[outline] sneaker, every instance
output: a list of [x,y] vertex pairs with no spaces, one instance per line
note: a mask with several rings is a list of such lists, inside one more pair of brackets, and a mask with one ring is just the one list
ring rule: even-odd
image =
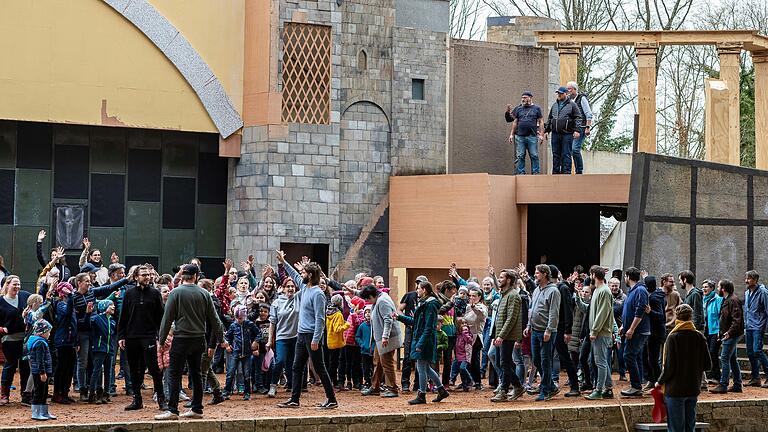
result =
[[182,389],[179,393],[179,400],[183,401],[185,402],[190,400],[190,398]]
[[764,388],[768,388],[768,379],[766,379],[764,383],[763,383],[761,387]]
[[594,388],[591,384],[582,384],[580,388],[580,391],[583,392],[591,392],[595,389]]
[[539,393],[539,388],[537,387],[530,386],[526,389],[526,393],[527,393],[530,395],[535,395]]
[[644,388],[642,389],[644,393],[645,392],[650,392],[655,386],[655,384],[651,382],[648,382]]
[[409,385],[402,385],[401,388],[401,393],[409,393],[411,392],[410,387]]
[[361,395],[364,396],[369,396],[380,395],[380,390],[372,387],[369,388],[363,391],[361,391]]
[[491,402],[507,402],[508,400],[507,393],[502,391],[496,394],[491,398],[490,399]]
[[576,389],[573,389],[563,395],[566,397],[577,397],[581,396],[581,392],[580,391]]
[[560,390],[560,388],[559,387],[555,387],[547,396],[546,394],[545,400],[550,400],[558,394],[559,394]]
[[614,395],[612,389],[608,389],[604,391],[603,390],[602,397],[604,399],[613,399],[614,397]]
[[521,386],[516,386],[518,387],[514,387],[512,391],[508,392],[506,396],[508,401],[513,401],[519,399],[525,392],[523,387]]
[[728,388],[728,392],[735,393],[742,393],[743,391],[742,386],[740,385],[733,385],[732,387]]
[[179,419],[179,415],[170,411],[165,411],[162,413],[154,416],[154,419],[160,421],[178,420]]
[[585,399],[590,400],[602,400],[603,398],[603,393],[598,390],[594,390],[593,392],[586,396],[585,395]]
[[547,398],[543,395],[539,394],[533,401],[540,402],[547,400]]
[[251,398],[249,393],[244,393],[243,398],[244,402],[245,401],[251,400],[249,399]]
[[189,410],[179,416],[180,417],[186,419],[200,419],[204,418],[202,413],[198,413],[192,410]]
[[717,386],[711,389],[709,389],[709,392],[717,394],[724,394],[728,392],[728,390],[726,386],[722,385],[717,385]]
[[760,379],[758,378],[752,378],[746,385],[746,386],[751,387],[760,387],[762,384]]
[[289,400],[278,404],[277,405],[278,408],[300,408],[300,403],[292,400]]
[[277,389],[277,385],[271,384],[268,392],[267,395],[270,398],[275,398],[276,396]]
[[630,387],[630,388],[626,390],[622,390],[620,393],[622,397],[642,397],[643,393],[642,389]]
[[380,396],[383,398],[390,398],[399,397],[399,394],[396,392],[390,389],[388,389],[382,393],[381,394]]
[[338,404],[336,400],[330,401],[332,400],[327,400],[327,401],[317,406],[316,408],[320,410],[329,410],[338,408]]

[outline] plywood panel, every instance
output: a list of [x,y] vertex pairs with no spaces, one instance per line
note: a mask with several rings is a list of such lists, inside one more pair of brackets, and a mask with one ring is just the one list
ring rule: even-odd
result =
[[490,263],[497,269],[511,267],[520,262],[521,253],[520,249],[521,221],[516,200],[516,181],[519,177],[509,176],[490,176],[490,213],[489,217],[490,235]]
[[391,268],[444,268],[452,262],[462,263],[462,267],[479,268],[486,266],[489,259],[489,176],[485,174],[392,177],[390,181],[390,241],[389,264]]
[[630,175],[624,174],[594,174],[592,175],[569,176],[555,175],[518,176],[516,184],[516,198],[517,204],[542,204],[551,203],[570,204],[589,203],[612,204],[628,204]]

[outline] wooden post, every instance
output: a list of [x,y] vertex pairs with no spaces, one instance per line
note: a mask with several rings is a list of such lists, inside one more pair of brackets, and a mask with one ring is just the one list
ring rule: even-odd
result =
[[647,43],[635,43],[635,48],[638,66],[638,110],[639,116],[638,139],[638,151],[648,153],[656,153],[656,59],[658,44],[654,42]]
[[729,125],[730,119],[729,114],[730,96],[729,83],[722,80],[708,79],[705,82],[705,160],[714,162],[728,164],[730,152],[729,143]]
[[578,69],[578,60],[581,50],[581,43],[558,43],[557,48],[560,65],[560,85],[563,86],[569,81],[577,81]]
[[752,58],[755,70],[755,79],[754,83],[755,93],[755,147],[756,169],[768,170],[768,51],[752,52]]
[[740,106],[739,102],[740,94],[740,54],[744,43],[738,42],[716,44],[720,62],[720,79],[725,81],[729,90],[729,108],[728,159],[727,163],[738,166],[740,165]]

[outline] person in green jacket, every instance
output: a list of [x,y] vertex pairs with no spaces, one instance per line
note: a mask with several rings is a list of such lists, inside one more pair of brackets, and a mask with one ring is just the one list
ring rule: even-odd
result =
[[597,369],[597,381],[594,391],[585,399],[596,400],[612,397],[612,391],[609,392],[610,374],[610,347],[612,343],[612,330],[615,325],[613,313],[613,296],[605,281],[605,269],[599,266],[593,266],[590,270],[591,279],[594,287],[589,308],[589,335],[592,346],[592,351]]
[[432,286],[428,281],[421,281],[417,287],[418,302],[413,317],[401,314],[393,313],[392,316],[407,325],[413,327],[413,335],[410,348],[410,358],[416,361],[416,365],[419,376],[419,390],[415,399],[407,402],[412,405],[426,403],[426,397],[427,379],[431,379],[437,386],[438,394],[432,402],[439,402],[450,396],[442,384],[440,377],[432,368],[431,364],[437,360],[437,321],[438,313],[441,303],[437,298]]

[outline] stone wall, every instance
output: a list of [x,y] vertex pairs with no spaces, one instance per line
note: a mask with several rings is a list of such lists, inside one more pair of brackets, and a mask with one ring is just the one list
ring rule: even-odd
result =
[[[618,405],[596,405],[552,408],[491,410],[367,415],[341,415],[322,417],[269,418],[245,420],[219,420],[211,419],[181,422],[137,422],[124,425],[131,431],[156,432],[358,432],[376,431],[437,432],[500,431],[512,431],[621,432],[625,431],[622,413]],[[698,402],[697,407],[697,420],[710,423],[709,432],[758,432],[766,430],[764,418],[768,415],[768,399],[755,400],[728,400],[712,402]],[[624,405],[623,409],[630,431],[636,423],[650,422],[652,405],[648,404]],[[3,427],[3,430],[17,432],[51,432],[63,430],[61,423],[31,426]],[[96,432],[105,431],[117,423],[105,424],[69,425],[66,430]]]

